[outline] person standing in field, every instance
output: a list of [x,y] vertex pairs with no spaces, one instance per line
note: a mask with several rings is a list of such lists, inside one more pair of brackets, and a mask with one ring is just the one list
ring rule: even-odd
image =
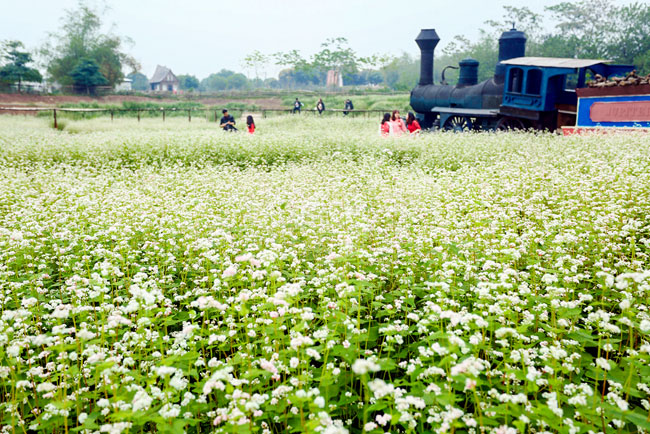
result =
[[325,105],[322,99],[323,98],[319,98],[316,108],[318,110],[319,114],[320,116],[324,110],[325,112]]
[[223,115],[220,122],[220,127],[225,131],[233,132],[234,131],[238,131],[236,127],[235,126],[235,120],[233,116],[229,115],[228,110],[223,108],[222,113]]
[[418,134],[420,133],[421,129],[421,127],[412,112],[408,112],[406,124],[408,130],[411,135]]
[[408,132],[403,120],[401,118],[398,110],[394,110],[391,117],[390,121],[392,130],[391,131],[391,135],[398,137],[404,133]]
[[354,110],[354,107],[352,102],[350,99],[346,99],[345,103],[344,108],[343,114],[347,116],[349,112],[348,110]]
[[250,134],[254,134],[255,130],[255,125],[254,120],[252,115],[248,115],[246,121],[249,135]]
[[382,137],[386,137],[390,136],[392,131],[391,118],[391,114],[389,113],[385,113],[381,122],[380,127],[380,134]]
[[303,105],[299,100],[300,99],[296,98],[293,108],[293,113],[294,115],[297,111],[299,115],[301,113],[301,109]]

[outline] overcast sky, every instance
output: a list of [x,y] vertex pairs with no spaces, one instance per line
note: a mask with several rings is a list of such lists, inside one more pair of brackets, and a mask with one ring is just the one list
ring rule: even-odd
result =
[[[244,1],[212,0],[181,1],[177,0],[106,0],[110,9],[102,17],[107,29],[112,23],[114,33],[131,37],[135,44],[127,49],[142,65],[142,71],[150,78],[157,64],[168,66],[177,74],[191,73],[201,79],[224,68],[243,72],[242,59],[256,49],[266,54],[297,49],[306,57],[318,50],[321,43],[327,38],[342,36],[347,38],[352,48],[360,55],[379,53],[399,54],[403,51],[415,54],[419,52],[413,40],[421,28],[435,28],[441,39],[440,48],[457,33],[474,40],[487,19],[499,20],[503,15],[503,5],[528,6],[540,13],[546,5],[558,4],[559,0],[537,0],[533,2],[518,0],[406,0],[321,0],[248,0]],[[0,15],[0,40],[13,39],[22,41],[31,50],[46,42],[48,32],[59,30],[64,10],[76,8],[77,0],[24,0],[6,2]],[[99,0],[89,0],[90,5],[101,4]]]

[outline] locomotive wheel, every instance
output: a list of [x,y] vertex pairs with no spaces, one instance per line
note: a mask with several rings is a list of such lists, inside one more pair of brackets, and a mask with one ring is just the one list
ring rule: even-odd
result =
[[457,116],[452,116],[445,121],[443,128],[448,131],[460,132],[469,131],[473,129],[473,125],[471,120],[469,117],[456,115]]
[[495,129],[499,131],[505,131],[522,130],[526,129],[524,123],[519,119],[511,117],[502,117],[497,123]]

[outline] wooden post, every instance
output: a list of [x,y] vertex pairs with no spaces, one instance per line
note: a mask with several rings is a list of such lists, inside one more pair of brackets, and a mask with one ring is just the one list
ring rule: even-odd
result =
[[218,119],[217,110],[215,110],[214,113],[214,122],[216,123]]
[[140,121],[140,110],[137,110],[137,117],[139,123]]
[[111,120],[112,123],[114,119],[114,112],[112,109],[110,112]]
[[191,110],[188,110],[188,122],[191,122]]
[[53,109],[53,113],[54,127],[56,129],[58,129],[57,116],[57,114],[56,109]]
[[162,113],[163,123],[165,120],[165,111],[163,108]]
[[262,110],[262,118],[266,118],[266,111],[264,110]]

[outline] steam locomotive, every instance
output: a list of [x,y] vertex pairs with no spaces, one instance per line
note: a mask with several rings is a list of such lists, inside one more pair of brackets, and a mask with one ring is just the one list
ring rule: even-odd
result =
[[440,40],[435,29],[422,29],[415,40],[421,51],[421,67],[419,84],[411,91],[410,102],[423,128],[441,129],[458,131],[471,130],[482,130],[533,129],[553,131],[563,126],[575,125],[577,109],[576,88],[585,88],[588,77],[598,75],[606,77],[628,73],[634,70],[634,65],[614,65],[605,60],[525,57],[526,37],[524,33],[513,28],[502,33],[499,39],[498,61],[493,78],[478,83],[478,72],[479,62],[470,58],[462,60],[459,64],[459,77],[456,86],[433,83],[434,50]]

